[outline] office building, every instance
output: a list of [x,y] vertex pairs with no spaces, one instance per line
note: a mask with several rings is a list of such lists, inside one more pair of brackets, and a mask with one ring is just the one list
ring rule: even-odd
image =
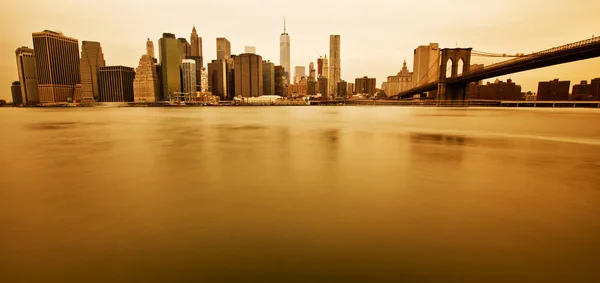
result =
[[186,95],[190,95],[195,96],[197,91],[196,61],[189,59],[183,59],[182,62],[182,73],[183,91]]
[[429,45],[419,46],[414,51],[413,81],[413,85],[416,86],[437,81],[439,79],[440,53],[439,43],[430,43]]
[[195,26],[194,25],[192,31],[190,38],[191,50],[191,56],[196,56],[203,57],[202,44],[202,37],[199,37],[196,30]]
[[287,92],[288,78],[287,78],[285,70],[283,66],[275,66],[274,69],[274,75],[275,79],[274,86],[274,94],[277,95],[284,97],[287,96]]
[[11,92],[13,105],[19,105],[24,104],[23,95],[22,97],[21,89],[21,85],[20,81],[16,81],[12,83],[11,88]]
[[336,88],[338,92],[337,98],[338,97],[346,98],[348,94],[347,89],[347,82],[343,81],[338,82]]
[[204,93],[208,92],[208,74],[207,69],[203,67],[201,70],[201,81],[200,86],[201,86],[200,90],[203,94]]
[[213,96],[218,96],[222,100],[229,100],[228,93],[228,85],[227,60],[212,60],[212,62],[208,64],[208,87]]
[[570,81],[559,81],[559,79],[555,79],[548,82],[539,82],[538,86],[537,97],[537,101],[562,101],[569,100]]
[[80,84],[81,80],[80,75],[80,61],[79,44],[77,39],[65,36],[61,33],[46,30],[42,32],[37,32],[32,34],[35,53],[36,67],[38,78],[38,94],[41,103],[65,102],[72,101],[75,85]]
[[231,56],[231,49],[230,42],[225,38],[217,38],[216,40],[217,56],[217,60],[225,60],[230,58]]
[[580,82],[582,83],[573,86],[571,96],[571,100],[578,101],[600,101],[600,78],[595,78],[589,84],[586,80]]
[[310,62],[309,65],[309,77],[311,77],[316,80],[316,71],[314,67],[314,63],[312,62]]
[[334,98],[337,94],[336,86],[337,88],[337,83],[341,81],[341,56],[340,52],[341,46],[341,40],[340,35],[330,35],[330,51],[329,56],[330,54],[329,67],[329,77],[328,75],[329,83],[329,92]]
[[135,72],[133,68],[122,66],[105,66],[99,68],[99,97],[101,102],[134,102],[134,89],[133,85],[135,74]]
[[280,36],[280,64],[284,69],[284,71],[288,74],[286,75],[288,82],[289,85],[290,81],[291,74],[290,51],[290,37],[286,30],[286,23],[284,19],[284,31]]
[[263,61],[262,65],[263,83],[263,95],[275,95],[275,68],[274,64],[269,61]]
[[318,86],[319,90],[318,91],[321,95],[323,97],[328,97],[329,94],[328,93],[329,89],[328,84],[328,78],[324,76],[320,76],[318,79]]
[[245,46],[245,53],[252,54],[256,54],[256,47],[252,46]]
[[186,38],[178,38],[180,49],[181,54],[181,58],[184,59],[191,55],[191,46],[188,42]]
[[163,33],[163,37],[159,39],[159,46],[161,70],[162,85],[163,91],[162,89],[163,100],[168,100],[171,96],[181,92],[181,73],[182,55],[180,43],[176,38],[174,34],[168,33]]
[[512,101],[525,100],[521,93],[521,86],[516,84],[510,79],[507,80],[507,82],[503,82],[498,79],[496,79],[494,83],[489,83],[489,82],[485,85],[478,85],[474,84],[469,86],[467,93],[467,99],[486,100],[507,100]]
[[134,102],[153,102],[160,101],[161,99],[160,78],[158,74],[158,67],[156,63],[156,59],[147,53],[140,58],[133,83],[134,91]]
[[376,92],[376,79],[374,78],[369,78],[366,76],[362,77],[364,78],[356,78],[355,83],[356,93],[359,94],[363,94],[374,95]]
[[317,60],[317,76],[319,77],[323,75],[323,58],[321,57],[320,56]]
[[294,77],[294,84],[298,83],[301,79],[301,78],[306,76],[306,73],[305,66],[295,66]]
[[347,94],[350,96],[355,93],[355,88],[355,84],[353,83],[348,82],[347,85]]
[[34,50],[30,48],[26,47],[21,47],[16,49],[15,53],[16,53],[17,68],[21,91],[20,92],[22,97],[21,97],[20,101],[25,104],[34,105],[40,103],[38,92],[38,80]]
[[388,76],[386,85],[385,90],[388,96],[392,96],[397,94],[400,92],[411,89],[413,86],[413,76],[414,76],[413,72],[409,72],[405,60],[402,69],[394,76]]
[[592,79],[590,83],[591,87],[590,88],[590,100],[596,101],[600,101],[600,78],[594,78],[596,79]]
[[235,83],[235,96],[246,97],[255,97],[263,95],[263,82],[262,57],[258,55],[245,53],[234,57]]
[[306,94],[309,95],[316,95],[318,92],[318,83],[316,79],[310,76],[308,77],[307,78],[307,87]]
[[105,66],[105,61],[101,46],[99,42],[86,41],[82,41],[81,59],[80,61],[81,65],[80,69],[81,75],[82,99],[93,100],[98,100],[99,96],[98,75],[99,68]]

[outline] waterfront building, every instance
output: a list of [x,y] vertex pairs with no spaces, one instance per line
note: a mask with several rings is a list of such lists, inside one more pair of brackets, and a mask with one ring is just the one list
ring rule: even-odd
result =
[[201,90],[199,90],[203,93],[207,93],[208,91],[208,73],[206,69],[206,68],[203,67],[201,70],[201,84],[200,82]]
[[149,56],[153,58],[156,58],[155,54],[155,50],[153,42],[148,37],[146,44],[146,54]]
[[99,68],[99,98],[101,102],[134,102],[134,89],[133,85],[135,74],[135,72],[133,68],[122,66],[105,66]]
[[21,85],[20,81],[16,81],[12,83],[11,88],[11,92],[13,105],[19,105],[24,104],[23,95],[22,97],[21,89]]
[[36,66],[36,62],[34,53],[34,49],[26,47],[22,47],[15,49],[16,57],[18,74],[20,85],[21,90],[20,91],[21,97],[20,101],[25,104],[34,105],[40,103],[38,92],[38,79]]
[[387,76],[387,83],[385,87],[382,86],[388,96],[392,96],[397,94],[400,92],[411,89],[413,86],[413,72],[409,72],[405,60],[402,68],[395,76]]
[[197,89],[196,61],[189,59],[183,59],[182,62],[182,72],[183,92],[187,95],[196,96]]
[[176,38],[174,34],[168,33],[163,33],[163,37],[159,39],[159,46],[161,70],[162,90],[163,100],[169,100],[170,97],[176,93],[181,92],[181,73],[182,55],[180,43]]
[[341,46],[341,39],[340,35],[330,35],[330,54],[329,52],[330,58],[328,67],[329,69],[329,73],[328,77],[329,81],[329,92],[332,97],[336,97],[337,93],[337,83],[341,81],[341,56],[340,52]]
[[191,49],[191,56],[196,56],[203,57],[202,46],[202,37],[199,37],[196,30],[195,26],[193,26],[192,32],[190,37]]
[[160,78],[158,74],[156,59],[151,56],[147,53],[140,58],[133,83],[134,89],[134,102],[155,102],[161,100]]
[[263,95],[275,95],[275,68],[274,64],[269,61],[263,61],[262,65],[263,83]]
[[429,45],[425,45],[417,47],[414,51],[413,81],[413,86],[418,86],[429,83],[437,81],[439,77],[440,56],[441,52],[438,43],[430,43]]
[[309,65],[309,77],[310,77],[316,80],[316,71],[314,67],[314,63],[312,62],[310,62]]
[[99,100],[98,74],[99,68],[105,66],[105,61],[100,42],[82,41],[82,45],[80,65],[82,94],[82,99],[93,100]]
[[571,100],[578,101],[596,101],[600,100],[600,78],[595,78],[589,83],[585,80],[579,84],[573,85],[571,96]]
[[188,42],[186,38],[178,38],[180,49],[181,54],[181,58],[184,59],[191,55],[191,46]]
[[274,69],[274,79],[275,77],[274,86],[274,94],[280,96],[287,96],[287,91],[288,79],[286,75],[286,72],[283,66],[275,66]]
[[521,86],[516,84],[510,79],[507,80],[507,82],[503,82],[498,79],[496,79],[494,83],[489,83],[489,82],[485,85],[472,85],[468,86],[474,90],[468,92],[467,97],[468,99],[491,100],[503,100],[516,101],[525,99],[521,92]]
[[244,53],[234,57],[235,96],[246,97],[255,97],[263,95],[263,69],[262,58],[260,55]]
[[323,58],[321,57],[320,56],[317,60],[317,76],[319,77],[323,75]]
[[328,84],[328,78],[325,76],[320,76],[318,79],[318,86],[319,90],[318,90],[322,97],[327,97],[329,96],[328,91],[329,91]]
[[337,97],[339,97],[346,98],[348,94],[347,90],[348,84],[347,82],[342,80],[343,81],[338,82],[336,88],[338,90],[338,94]]
[[538,86],[537,97],[537,101],[562,101],[569,100],[570,81],[559,81],[559,79],[555,79],[547,82],[539,82]]
[[355,93],[355,84],[353,83],[348,82],[347,85],[347,93],[349,96]]
[[217,96],[222,100],[228,100],[228,85],[227,60],[219,60],[217,59],[208,64],[208,70],[207,74],[208,80],[208,87],[213,96]]
[[37,32],[32,34],[33,42],[35,53],[36,69],[38,77],[38,94],[41,103],[67,102],[72,100],[75,86],[81,82],[79,44],[77,39],[65,36],[62,33],[46,30],[42,32]]
[[362,77],[364,78],[356,78],[355,82],[356,92],[358,94],[363,94],[374,95],[376,92],[376,79],[374,78],[369,78],[366,76]]

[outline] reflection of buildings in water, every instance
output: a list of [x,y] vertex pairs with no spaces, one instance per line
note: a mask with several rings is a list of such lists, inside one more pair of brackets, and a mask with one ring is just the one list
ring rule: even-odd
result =
[[411,150],[410,152],[412,159],[412,161],[419,164],[423,163],[427,163],[431,161],[447,163],[454,163],[461,162],[463,158],[463,147],[467,144],[468,140],[465,136],[448,134],[434,133],[410,133]]

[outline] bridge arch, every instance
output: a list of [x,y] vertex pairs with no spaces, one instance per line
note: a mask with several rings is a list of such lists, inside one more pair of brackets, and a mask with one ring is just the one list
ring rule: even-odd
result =
[[454,66],[454,62],[453,58],[448,58],[450,59],[446,60],[446,66],[447,66],[444,71],[444,69],[440,70],[446,73],[446,77],[448,78],[453,76],[452,73],[453,68]]
[[464,72],[464,61],[462,57],[461,57],[458,62],[456,68],[457,66],[457,76],[461,76]]

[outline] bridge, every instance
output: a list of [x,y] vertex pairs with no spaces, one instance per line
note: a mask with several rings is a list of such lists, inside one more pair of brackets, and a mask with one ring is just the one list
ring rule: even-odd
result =
[[[441,50],[439,69],[439,77],[437,81],[420,84],[408,90],[399,93],[390,97],[393,99],[405,99],[410,98],[417,94],[421,94],[432,91],[437,90],[437,103],[443,103],[448,102],[453,103],[457,102],[460,103],[466,99],[466,90],[469,83],[500,76],[534,69],[598,57],[600,57],[600,37],[596,37],[585,40],[568,44],[538,52],[526,55],[520,55],[513,59],[490,65],[470,71],[471,53],[477,53],[470,48],[447,48]],[[460,61],[463,62],[462,70],[457,69]],[[450,76],[447,76],[447,71],[451,69]]]

